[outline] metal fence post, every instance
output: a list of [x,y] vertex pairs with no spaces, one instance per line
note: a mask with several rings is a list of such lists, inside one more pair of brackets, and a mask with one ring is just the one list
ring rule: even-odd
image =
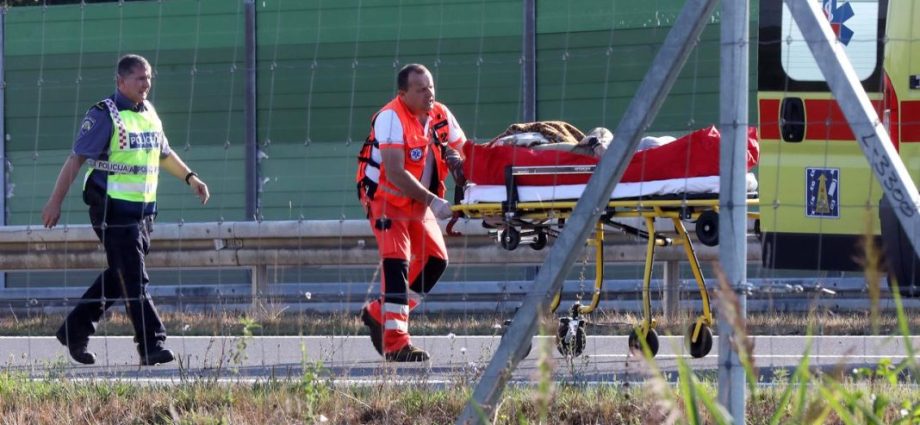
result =
[[680,287],[681,283],[680,274],[680,261],[665,261],[663,279],[663,298],[662,302],[663,308],[663,315],[666,320],[670,321],[674,320],[678,317],[680,309]]
[[251,303],[252,313],[255,315],[259,313],[261,307],[267,303],[263,302],[267,299],[268,289],[268,267],[265,265],[259,265],[251,268],[252,283],[251,284]]
[[[245,161],[245,220],[253,220],[260,221],[259,200],[258,144],[257,135],[257,58],[256,7],[255,0],[244,0],[245,80],[244,128],[245,140],[245,147],[244,151]],[[251,275],[252,285],[252,297],[253,308],[257,307],[258,293],[264,282],[260,281],[265,278],[264,266],[252,267]]]
[[[749,50],[749,0],[723,0],[721,21],[720,84],[720,129],[721,137],[720,152],[719,241],[720,263],[727,279],[738,300],[734,313],[745,319],[747,312],[746,288],[747,284],[746,255],[747,216],[746,167],[748,124]],[[719,400],[731,415],[735,424],[745,424],[746,388],[746,378],[738,350],[732,344],[744,344],[737,340],[736,331],[726,315],[725,296],[721,300],[718,353],[719,357]]]
[[523,5],[522,75],[522,122],[531,122],[536,120],[536,18],[536,0],[524,0]]
[[245,56],[245,71],[246,69],[244,114],[245,126],[245,206],[246,220],[258,220],[259,206],[258,190],[259,184],[258,159],[257,120],[257,54],[256,13],[255,0],[244,0]]
[[[2,166],[2,172],[0,172],[0,188],[2,188],[2,192],[0,192],[0,226],[5,226],[7,215],[6,209],[7,181],[7,172],[8,172],[6,152],[5,111],[5,90],[6,86],[5,75],[5,16],[7,12],[6,7],[0,7],[0,166]],[[6,273],[0,272],[0,289],[5,288],[6,278]]]

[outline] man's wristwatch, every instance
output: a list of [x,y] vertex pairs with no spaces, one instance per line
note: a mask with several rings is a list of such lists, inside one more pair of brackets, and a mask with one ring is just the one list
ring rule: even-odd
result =
[[198,175],[196,172],[192,171],[185,176],[185,181],[187,185],[190,185],[190,178],[193,176],[197,177]]

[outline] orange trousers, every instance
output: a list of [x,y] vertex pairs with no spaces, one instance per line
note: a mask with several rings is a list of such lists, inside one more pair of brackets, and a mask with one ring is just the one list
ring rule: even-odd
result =
[[413,200],[406,206],[396,206],[380,196],[369,202],[369,220],[376,239],[382,264],[381,297],[370,304],[367,308],[374,318],[384,325],[383,345],[385,353],[397,351],[411,343],[408,329],[409,312],[421,302],[421,298],[433,288],[446,268],[448,259],[443,235],[435,217],[428,207],[422,203]]

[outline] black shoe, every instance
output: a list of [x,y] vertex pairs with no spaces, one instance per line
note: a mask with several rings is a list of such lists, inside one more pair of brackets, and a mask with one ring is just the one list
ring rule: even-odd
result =
[[385,357],[387,361],[396,362],[417,362],[428,361],[430,358],[429,354],[425,351],[410,344],[395,352],[386,353]]
[[95,354],[87,350],[88,342],[88,338],[80,340],[68,338],[64,325],[56,332],[56,337],[59,342],[67,348],[72,359],[79,363],[90,365],[95,363],[96,359]]
[[141,352],[140,357],[140,362],[142,366],[147,366],[172,362],[175,358],[174,353],[170,350],[157,347],[153,349],[145,355]]
[[366,326],[368,327],[371,340],[374,347],[379,354],[383,355],[383,328],[379,322],[373,318],[368,309],[369,304],[362,307],[361,319]]

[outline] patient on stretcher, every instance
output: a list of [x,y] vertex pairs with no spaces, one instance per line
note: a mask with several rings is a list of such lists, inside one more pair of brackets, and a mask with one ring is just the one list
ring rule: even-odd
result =
[[[467,143],[464,147],[463,173],[468,181],[481,190],[488,186],[506,186],[506,172],[511,167],[591,166],[596,164],[614,139],[614,135],[607,129],[597,128],[585,135],[566,122],[516,124],[487,144]],[[638,148],[632,157],[618,187],[624,189],[630,183],[638,183],[641,188],[634,196],[645,196],[651,182],[669,187],[671,193],[690,192],[698,190],[694,185],[698,178],[715,181],[715,188],[708,184],[703,193],[714,193],[718,188],[720,134],[714,126],[697,130],[679,138],[667,137],[647,137],[641,140]],[[526,173],[514,177],[514,185],[521,191],[527,191],[529,187],[550,187],[554,195],[567,185],[585,185],[590,177],[590,172],[580,174],[557,172],[553,173]],[[748,132],[747,167],[749,172],[759,160],[759,148],[755,128],[751,127]],[[750,174],[749,190],[756,190],[756,179]],[[663,194],[656,190],[655,195]]]
[[[614,134],[605,127],[597,127],[585,134],[570,124],[562,121],[544,121],[519,124],[514,124],[487,144],[495,146],[513,146],[530,148],[535,151],[559,151],[598,157],[602,157],[614,139]],[[677,139],[671,136],[655,137],[648,136],[641,139],[637,148],[637,152],[661,146]]]
[[486,144],[492,146],[513,146],[527,148],[536,151],[559,151],[598,157],[602,156],[609,144],[613,139],[613,134],[607,129],[599,127],[593,130],[587,135],[567,122],[559,121],[543,121],[510,125],[507,130]]

